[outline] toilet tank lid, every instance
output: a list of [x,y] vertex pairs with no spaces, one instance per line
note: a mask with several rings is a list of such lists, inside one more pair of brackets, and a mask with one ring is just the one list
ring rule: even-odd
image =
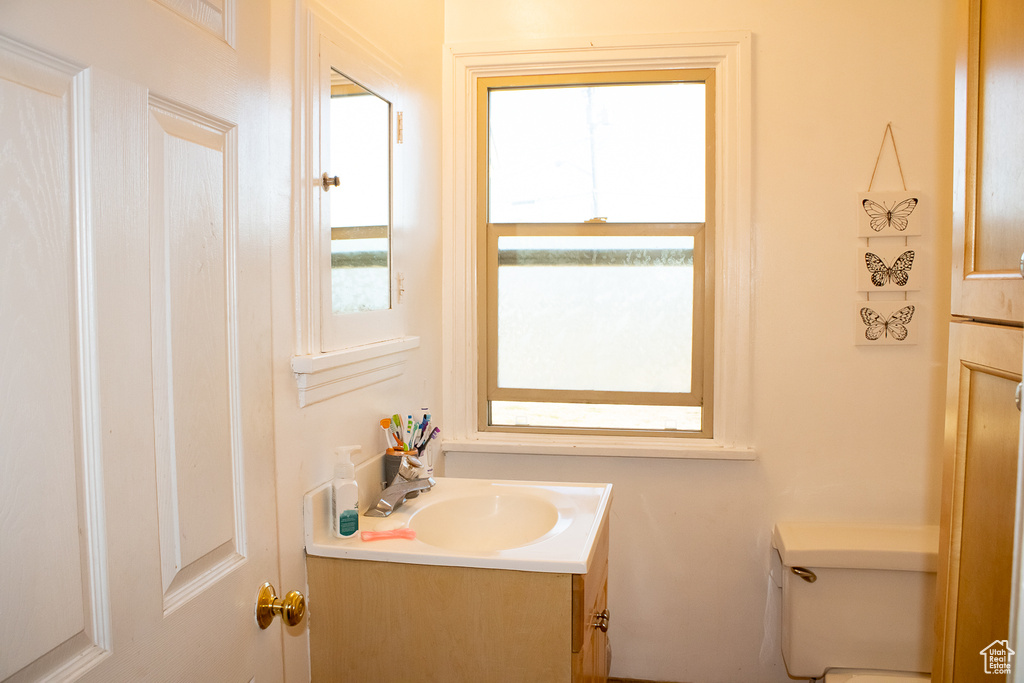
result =
[[773,532],[773,546],[778,549],[784,566],[875,569],[936,572],[937,565],[939,528],[934,526],[883,525],[802,522],[778,522]]

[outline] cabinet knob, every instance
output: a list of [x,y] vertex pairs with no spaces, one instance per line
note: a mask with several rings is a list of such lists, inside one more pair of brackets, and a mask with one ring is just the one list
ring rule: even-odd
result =
[[329,177],[327,172],[324,172],[321,178],[321,186],[324,191],[328,191],[332,186],[336,187],[340,187],[340,180],[338,176]]
[[608,630],[610,618],[610,613],[608,609],[604,609],[600,614],[595,615],[594,620],[591,625],[596,628],[597,628],[606,633]]

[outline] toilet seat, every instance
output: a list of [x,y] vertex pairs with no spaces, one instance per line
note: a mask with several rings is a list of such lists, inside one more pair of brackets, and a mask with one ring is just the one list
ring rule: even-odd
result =
[[830,669],[823,679],[823,683],[906,683],[932,681],[928,674],[890,671],[839,669]]

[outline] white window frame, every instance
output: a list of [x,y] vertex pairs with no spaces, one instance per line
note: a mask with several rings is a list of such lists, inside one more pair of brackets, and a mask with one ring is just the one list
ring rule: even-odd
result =
[[[743,32],[562,39],[508,43],[449,44],[444,47],[442,142],[444,153],[442,173],[443,285],[442,309],[445,451],[731,459],[754,459],[751,440],[752,329],[752,240],[750,214],[751,34]],[[482,431],[478,428],[478,320],[483,311],[476,284],[478,247],[477,212],[477,78],[530,74],[704,68],[715,69],[716,93],[715,269],[713,438],[633,437],[594,435],[522,434]]]

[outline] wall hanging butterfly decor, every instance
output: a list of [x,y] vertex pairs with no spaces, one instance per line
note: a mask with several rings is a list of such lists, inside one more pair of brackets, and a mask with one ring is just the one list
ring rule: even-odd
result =
[[863,325],[859,329],[857,343],[862,345],[871,344],[916,344],[913,333],[914,314],[918,309],[917,304],[901,301],[871,301],[858,303],[858,313]]
[[904,247],[872,247],[861,252],[863,266],[858,273],[858,290],[863,291],[894,290],[903,291],[920,289],[917,285],[918,278],[911,277],[916,253],[915,249]]
[[904,191],[894,192],[867,192],[859,194],[860,211],[859,237],[880,237],[921,235],[919,200],[916,194]]
[[[913,271],[917,250],[911,247],[908,237],[921,235],[922,216],[919,193],[908,191],[891,124],[886,127],[868,186],[868,191],[858,195],[858,236],[865,239],[867,248],[860,251],[861,259],[858,268],[858,290],[867,294],[866,300],[857,302],[855,310],[860,322],[856,325],[856,343],[860,345],[906,345],[916,343],[915,328],[920,325],[920,312],[918,304],[905,301],[897,301],[890,295],[883,295],[882,300],[872,299],[872,293],[881,290],[907,291],[920,289]],[[871,191],[887,137],[891,142],[903,191]]]

